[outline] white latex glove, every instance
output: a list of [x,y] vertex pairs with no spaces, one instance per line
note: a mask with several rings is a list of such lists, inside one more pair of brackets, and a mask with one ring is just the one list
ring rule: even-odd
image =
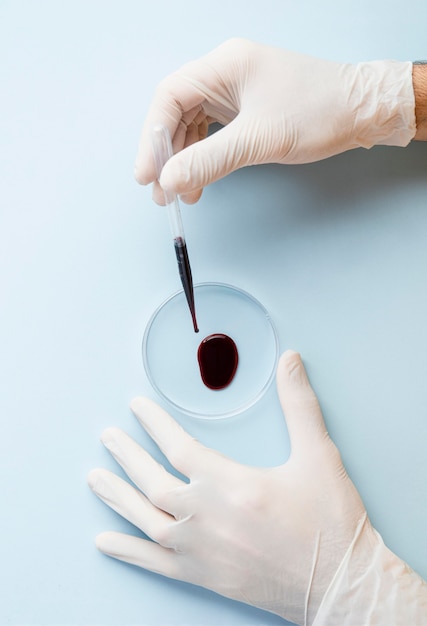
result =
[[[194,202],[199,198],[203,187],[243,166],[266,163],[298,164],[316,161],[358,147],[368,148],[378,144],[406,146],[416,132],[414,92],[412,82],[412,62],[377,61],[354,64],[332,62],[240,39],[231,39],[199,60],[187,64],[160,83],[146,118],[139,147],[135,170],[137,180],[144,185],[156,180],[149,135],[154,124],[161,123],[169,128],[176,154],[164,167],[160,180],[161,186],[181,194],[185,201]],[[206,139],[209,124],[214,121],[223,124],[224,128]],[[154,198],[159,204],[164,204],[163,194],[155,183]]]
[[104,432],[102,440],[132,481],[133,486],[105,469],[92,470],[88,483],[99,497],[154,541],[115,532],[103,533],[97,537],[97,546],[104,553],[163,575],[203,586],[223,595],[275,613],[298,624],[334,626],[354,625],[421,626],[427,625],[427,585],[386,548],[368,520],[364,506],[344,468],[338,451],[328,435],[316,397],[309,383],[299,355],[289,350],[280,359],[277,376],[278,390],[289,431],[292,449],[290,458],[284,465],[267,469],[241,465],[202,445],[185,432],[164,410],[148,399],[135,399],[131,406],[137,418],[177,470],[190,479],[188,483],[170,474],[133,440],[119,429],[111,428]]

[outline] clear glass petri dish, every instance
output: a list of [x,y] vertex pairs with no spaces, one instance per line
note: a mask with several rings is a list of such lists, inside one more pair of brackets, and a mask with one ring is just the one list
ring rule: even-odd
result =
[[[180,411],[191,416],[204,419],[217,419],[230,417],[239,414],[255,404],[265,393],[274,378],[279,355],[279,344],[276,330],[268,312],[258,300],[245,291],[225,283],[201,283],[194,286],[195,302],[199,333],[194,332],[191,316],[183,290],[177,292],[164,301],[153,314],[146,327],[142,343],[143,362],[148,379],[161,398]],[[237,347],[239,360],[236,373],[231,383],[224,389],[212,390],[203,383],[197,356],[198,347],[204,338],[215,333],[222,333],[232,337]]]

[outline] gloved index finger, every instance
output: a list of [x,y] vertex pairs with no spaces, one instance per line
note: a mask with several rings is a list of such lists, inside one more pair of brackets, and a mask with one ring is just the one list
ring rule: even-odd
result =
[[139,397],[131,401],[131,409],[142,426],[156,443],[174,467],[184,475],[190,478],[194,470],[201,466],[200,452],[205,448],[199,442],[192,437],[164,410],[159,405],[147,398]]
[[151,131],[156,124],[160,124],[168,128],[172,141],[175,153],[181,150],[185,143],[187,126],[196,116],[205,97],[201,91],[193,86],[190,82],[176,74],[172,74],[161,82],[157,88],[145,120],[139,144],[135,165],[135,177],[142,184],[148,184],[157,179],[151,146]]
[[143,448],[126,433],[117,428],[108,428],[102,433],[101,440],[132,481],[149,499],[156,506],[173,515],[178,512],[176,508],[176,499],[170,496],[187,484],[171,474]]

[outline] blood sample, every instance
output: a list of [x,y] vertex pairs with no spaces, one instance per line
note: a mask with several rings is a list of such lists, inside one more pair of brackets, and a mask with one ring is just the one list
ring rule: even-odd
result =
[[220,333],[210,335],[203,339],[199,346],[197,354],[201,376],[204,383],[208,388],[215,390],[221,390],[228,386],[232,381],[235,375],[239,360],[237,347],[232,338],[227,335]]

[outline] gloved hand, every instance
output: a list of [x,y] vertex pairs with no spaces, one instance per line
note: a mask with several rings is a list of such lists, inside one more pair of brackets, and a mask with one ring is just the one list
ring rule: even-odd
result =
[[[158,122],[169,128],[176,154],[164,167],[160,180],[161,186],[177,193],[187,202],[195,202],[200,196],[204,186],[243,166],[267,163],[298,164],[316,161],[356,147],[368,148],[378,144],[406,146],[416,132],[414,92],[412,82],[412,66],[411,62],[377,61],[354,64],[332,62],[240,39],[231,39],[200,59],[187,64],[159,84],[145,121],[135,167],[136,179],[144,185],[156,179],[150,144],[150,129]],[[223,124],[224,128],[206,139],[209,124],[214,121]],[[155,182],[154,199],[164,205],[163,195]]]
[[319,406],[298,354],[289,350],[280,359],[277,376],[278,391],[291,438],[291,456],[284,465],[267,469],[241,465],[202,445],[185,432],[168,414],[152,401],[141,398],[134,400],[131,406],[137,418],[177,470],[189,479],[189,484],[170,474],[133,440],[119,429],[111,428],[104,432],[102,440],[134,484],[130,484],[109,471],[98,469],[89,474],[89,483],[94,492],[112,508],[149,536],[154,541],[115,532],[107,532],[97,536],[97,546],[104,553],[166,576],[203,586],[223,595],[275,613],[298,624],[335,626],[381,624],[424,626],[427,622],[427,585],[386,548],[368,520],[364,506],[342,463],[338,450],[328,436]]

